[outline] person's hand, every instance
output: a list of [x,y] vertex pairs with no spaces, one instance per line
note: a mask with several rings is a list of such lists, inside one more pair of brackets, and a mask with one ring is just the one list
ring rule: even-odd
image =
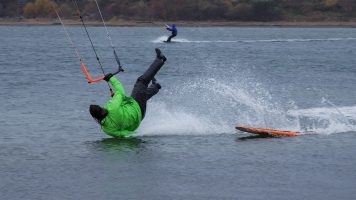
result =
[[112,76],[113,78],[113,74],[109,73],[110,74],[106,74],[104,78],[104,80],[108,82],[109,81]]

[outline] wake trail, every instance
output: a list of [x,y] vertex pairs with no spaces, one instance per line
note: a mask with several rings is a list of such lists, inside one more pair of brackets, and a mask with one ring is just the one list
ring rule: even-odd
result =
[[349,132],[356,132],[356,106],[345,106],[343,107],[322,107],[305,109],[293,110],[288,111],[287,115],[298,118],[301,122],[306,130],[316,132],[319,134],[329,134]]
[[[173,38],[172,41],[176,43],[276,43],[281,42],[279,43],[288,42],[314,42],[335,41],[356,41],[356,38],[315,38],[307,39],[295,38],[287,39],[283,38],[279,39],[272,39],[252,40],[191,40],[183,38]],[[156,39],[151,41],[153,43],[164,43],[168,36],[161,36]]]

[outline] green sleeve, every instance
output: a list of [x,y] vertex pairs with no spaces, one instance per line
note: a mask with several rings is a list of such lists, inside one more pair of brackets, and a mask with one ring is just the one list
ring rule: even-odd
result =
[[117,78],[113,76],[114,77],[111,77],[109,81],[113,87],[114,89],[115,94],[113,98],[120,98],[122,99],[125,95],[125,90],[123,86]]

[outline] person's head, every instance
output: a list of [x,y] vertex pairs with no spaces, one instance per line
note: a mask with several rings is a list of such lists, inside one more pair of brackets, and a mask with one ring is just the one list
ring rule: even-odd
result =
[[176,27],[176,25],[174,24],[172,24],[172,27]]
[[90,110],[90,113],[94,119],[96,119],[99,123],[107,116],[108,112],[105,108],[103,108],[98,105],[90,105],[89,112]]

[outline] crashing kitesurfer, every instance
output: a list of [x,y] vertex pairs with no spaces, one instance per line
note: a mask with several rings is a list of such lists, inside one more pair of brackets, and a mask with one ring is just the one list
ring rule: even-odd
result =
[[101,126],[103,131],[107,134],[114,137],[126,137],[131,136],[138,127],[145,116],[147,104],[148,100],[159,92],[161,85],[156,81],[155,76],[167,59],[157,47],[156,52],[156,58],[143,75],[140,76],[137,80],[130,96],[126,96],[124,88],[120,81],[111,74],[106,74],[104,80],[108,82],[113,86],[115,93],[111,100],[109,101],[102,107],[98,105],[90,105],[89,111],[92,116]]

